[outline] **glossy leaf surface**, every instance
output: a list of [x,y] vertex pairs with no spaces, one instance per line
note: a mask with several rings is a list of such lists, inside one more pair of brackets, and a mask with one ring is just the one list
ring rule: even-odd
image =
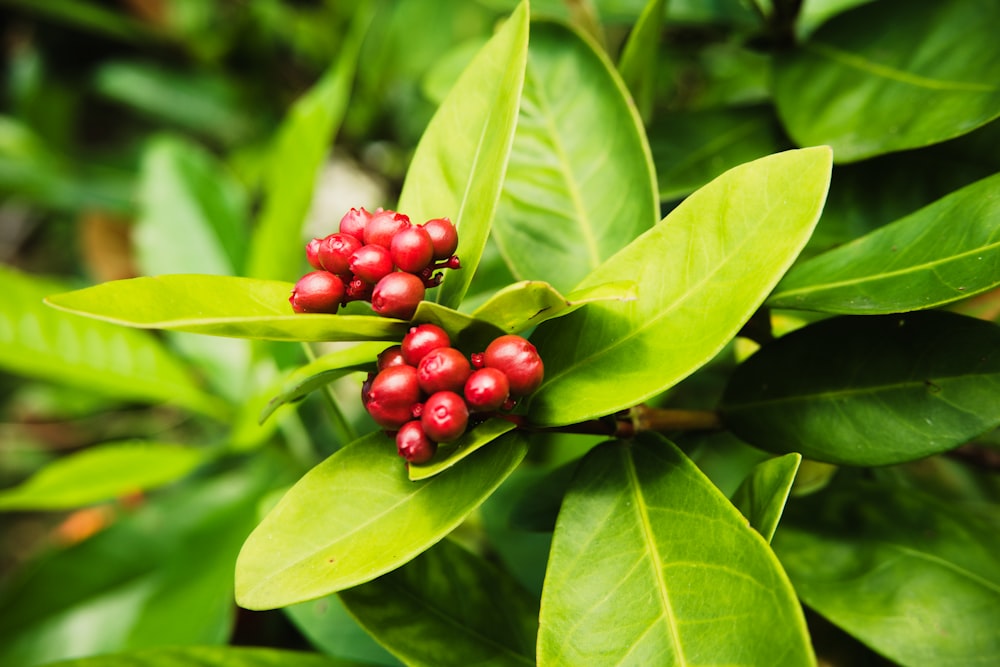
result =
[[400,340],[409,326],[403,321],[375,316],[311,314],[295,313],[287,301],[292,288],[291,283],[237,277],[196,275],[165,275],[108,282],[78,291],[50,296],[45,302],[57,308],[122,325],[144,328],[174,330],[228,337],[296,341],[339,341]]
[[206,458],[205,452],[189,447],[164,443],[142,442],[124,442],[93,446],[50,463],[20,485],[0,491],[0,510],[47,510],[70,509],[154,488],[175,481],[191,471]]
[[447,272],[436,296],[437,302],[453,308],[459,305],[478,266],[494,217],[510,154],[521,94],[527,50],[529,14],[527,2],[522,2],[463,72],[435,114],[417,146],[399,200],[398,209],[419,223],[432,218],[449,217],[459,230],[458,254],[464,267],[460,270]]
[[[708,479],[673,444],[656,436],[643,436],[632,443],[609,442],[586,455],[559,512],[543,593],[538,650],[539,665],[644,664],[815,665],[800,606],[791,585],[767,544]],[[755,621],[767,617],[766,625]]]
[[343,448],[307,473],[266,517],[245,542],[236,567],[236,598],[239,605],[252,609],[276,608],[318,597],[366,582],[407,562],[449,533],[507,477],[527,453],[527,445],[521,438],[511,438],[505,447],[485,447],[448,471],[421,482],[409,481],[403,460],[396,453],[394,443],[379,431]]
[[925,146],[967,133],[1000,115],[1000,47],[991,27],[1000,23],[1000,4],[987,0],[942,3],[936,0],[878,1],[835,17],[817,30],[801,48],[778,60],[774,80],[775,102],[787,130],[800,145],[830,144],[838,162],[850,162],[888,152]]
[[883,465],[917,459],[956,447],[1000,424],[1000,327],[988,322],[941,311],[921,311],[904,315],[855,317],[844,316],[815,323],[769,343],[739,367],[731,378],[721,404],[724,422],[737,436],[762,449],[779,452],[796,451],[816,460],[853,465]]
[[212,415],[220,415],[225,409],[216,399],[201,392],[184,366],[150,335],[60,313],[44,305],[43,300],[47,295],[67,289],[65,285],[0,267],[0,288],[4,295],[4,305],[0,312],[0,366],[9,371],[102,393],[118,398],[148,402],[167,402]]
[[366,667],[369,663],[339,659],[298,651],[228,646],[197,646],[185,647],[154,648],[119,654],[92,657],[53,663],[51,667],[260,667]]
[[769,459],[756,465],[747,478],[743,481],[733,497],[733,503],[749,520],[751,526],[770,542],[777,527],[797,473],[802,457],[795,452],[783,456]]
[[[407,469],[410,480],[419,480],[426,479],[450,468],[482,447],[488,445],[515,428],[513,422],[500,418],[493,418],[468,430],[465,434],[453,442],[440,445],[435,457],[423,464],[410,464]],[[503,447],[503,442],[495,445]]]
[[994,525],[984,523],[953,505],[908,489],[856,481],[850,484],[839,484],[822,493],[791,501],[772,544],[803,602],[880,653],[901,665],[990,665],[1000,660],[1000,565],[1000,539]]
[[535,644],[538,621],[538,602],[506,573],[446,539],[400,568],[366,584],[344,591],[340,595],[346,607],[383,645],[409,665],[448,666],[463,667],[476,664],[505,665],[535,665]]
[[[592,272],[577,289],[628,279],[641,285],[637,300],[595,302],[555,322],[542,324],[531,337],[546,365],[545,381],[527,403],[529,417],[539,424],[554,425],[578,422],[632,407],[675,384],[716,355],[752,315],[803,247],[819,215],[830,178],[831,152],[823,147],[780,153],[730,170],[689,197],[657,225]],[[615,392],[606,391],[608,377],[615,377]]]
[[968,186],[904,218],[797,266],[781,281],[767,303],[775,308],[797,308],[827,312],[864,314],[902,312],[936,307],[1000,286],[1000,174]]
[[518,333],[548,320],[565,315],[590,302],[608,300],[626,301],[635,299],[638,289],[637,285],[630,281],[620,281],[574,291],[565,297],[547,283],[539,281],[523,281],[508,286],[500,290],[473,312],[473,316],[490,323],[507,333]]
[[532,30],[525,84],[511,158],[493,233],[506,261],[517,278],[546,281],[559,290],[569,290],[597,266],[657,221],[659,210],[652,160],[638,116],[628,100],[628,94],[612,67],[587,40],[566,27],[552,23],[534,23]]

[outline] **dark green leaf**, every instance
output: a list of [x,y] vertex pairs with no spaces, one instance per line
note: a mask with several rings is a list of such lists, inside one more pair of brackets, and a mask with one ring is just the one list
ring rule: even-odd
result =
[[780,519],[802,458],[798,453],[791,453],[783,456],[769,459],[758,464],[737,490],[732,502],[748,519],[753,527],[770,543]]
[[824,492],[790,502],[773,544],[802,601],[831,621],[898,664],[916,667],[927,665],[992,665],[1000,661],[1000,566],[1000,535],[994,527],[949,505],[913,490],[861,482],[838,484]]
[[307,473],[267,516],[245,542],[236,567],[236,596],[239,604],[250,609],[274,608],[323,596],[371,580],[407,562],[449,533],[513,471],[526,454],[527,446],[522,438],[509,438],[505,447],[484,447],[452,469],[419,483],[408,480],[405,463],[396,453],[394,443],[381,432],[375,432],[342,449]]
[[853,465],[881,465],[912,460],[948,450],[1000,425],[1000,327],[987,322],[941,311],[923,311],[897,316],[840,317],[815,323],[768,344],[735,370],[722,401],[723,418],[728,427],[752,445],[774,452],[799,452],[811,459]]
[[656,222],[659,214],[655,175],[641,122],[611,64],[582,36],[559,24],[535,23],[532,30],[524,91],[509,167],[494,227],[494,236],[512,272],[519,278],[548,281],[558,290],[569,290],[592,270]]
[[904,218],[793,268],[779,284],[767,304],[777,308],[797,308],[827,312],[864,314],[902,312],[939,306],[1000,286],[1000,173],[966,187]]
[[311,314],[295,313],[287,301],[292,288],[292,283],[236,277],[199,275],[165,275],[108,282],[81,290],[47,297],[46,303],[59,309],[131,327],[174,330],[228,337],[294,341],[339,341],[400,340],[408,328],[407,322],[375,316]]
[[399,200],[398,209],[418,222],[439,217],[449,217],[458,227],[460,240],[457,252],[464,266],[461,270],[447,272],[435,298],[440,304],[454,308],[460,304],[479,263],[493,220],[511,149],[523,81],[528,40],[529,5],[523,1],[465,70],[435,114],[416,149]]
[[665,11],[667,4],[666,0],[649,0],[638,20],[633,27],[623,48],[618,67],[622,79],[628,87],[642,118],[648,121],[651,115],[655,90],[657,66],[657,53],[664,22]]
[[[457,440],[440,446],[435,456],[429,461],[423,464],[410,464],[407,469],[410,480],[421,480],[429,478],[441,472],[450,468],[482,447],[491,443],[515,428],[515,424],[508,420],[500,418],[493,418],[470,429]],[[497,442],[494,446],[503,447],[506,442]]]
[[18,486],[0,491],[0,510],[54,510],[75,508],[158,487],[177,480],[191,471],[206,458],[206,452],[179,445],[139,441],[97,445],[59,459],[47,465],[26,481]]
[[636,299],[638,287],[633,281],[621,281],[575,290],[565,297],[549,284],[541,281],[523,281],[501,289],[473,312],[473,317],[490,323],[507,333],[518,333],[535,326],[547,320],[569,314],[587,303],[606,300],[629,301]]
[[217,399],[200,391],[186,368],[155,339],[144,332],[132,331],[64,314],[45,307],[43,300],[47,294],[66,289],[65,285],[20,273],[0,266],[0,290],[4,295],[4,307],[0,311],[0,366],[11,372],[79,387],[128,400],[167,402],[213,416],[223,415],[226,409]]
[[[575,423],[632,407],[672,386],[715,356],[753,314],[804,245],[820,213],[829,180],[831,157],[829,149],[821,147],[778,154],[732,169],[689,197],[661,222],[592,272],[578,289],[620,280],[633,280],[641,287],[637,301],[597,301],[555,322],[541,324],[532,337],[546,366],[545,382],[526,402],[531,421],[547,425]],[[615,391],[607,391],[608,378],[615,378]]]
[[434,324],[440,326],[448,333],[453,345],[458,348],[469,352],[476,351],[481,351],[494,339],[503,333],[500,329],[486,321],[430,301],[422,301],[413,317],[413,322]]
[[538,653],[539,665],[635,664],[648,665],[706,664],[751,665],[815,665],[802,613],[792,587],[767,544],[708,479],[670,442],[648,434],[631,443],[610,442],[590,452],[583,460],[559,515],[543,592]]
[[941,2],[937,0],[880,0],[838,15],[820,28],[801,48],[778,60],[774,81],[776,105],[789,133],[800,145],[831,144],[838,162],[851,162],[883,153],[930,145],[971,131],[1000,115],[1000,46],[991,27],[1000,23],[1000,4],[991,1]]
[[153,648],[119,654],[93,657],[55,663],[48,667],[260,667],[367,667],[372,663],[336,659],[309,653],[275,649],[226,646],[183,647]]
[[380,667],[402,667],[401,663],[373,639],[348,612],[337,595],[331,595],[319,599],[283,608],[282,610],[293,622],[314,647],[326,655],[342,659],[362,660],[366,665],[376,665]]
[[507,574],[446,539],[402,567],[371,582],[342,592],[341,597],[346,607],[383,645],[409,665],[445,666],[465,667],[476,664],[505,665],[535,665],[535,644],[538,621],[538,602]]

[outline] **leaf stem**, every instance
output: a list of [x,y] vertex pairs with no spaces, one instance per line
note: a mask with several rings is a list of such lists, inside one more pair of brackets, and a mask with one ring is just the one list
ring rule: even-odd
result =
[[533,432],[546,432],[600,435],[621,438],[629,438],[640,432],[647,431],[664,432],[698,430],[715,430],[724,427],[718,412],[706,410],[664,409],[641,405],[618,414],[599,419],[552,427],[543,427],[533,426],[524,416],[504,413],[493,413],[489,416],[501,418],[516,424],[518,428]]

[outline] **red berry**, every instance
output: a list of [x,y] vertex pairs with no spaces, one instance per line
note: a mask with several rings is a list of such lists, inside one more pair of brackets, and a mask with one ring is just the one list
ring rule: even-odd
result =
[[342,217],[339,226],[340,233],[347,234],[355,237],[358,241],[363,242],[366,225],[374,215],[363,208],[357,209],[353,208]]
[[347,285],[344,298],[345,302],[362,300],[366,301],[371,298],[374,286],[354,276]]
[[464,387],[464,397],[471,410],[481,412],[491,411],[500,409],[508,399],[510,391],[508,379],[505,373],[495,368],[482,368],[473,372],[468,378]]
[[372,382],[368,395],[368,400],[365,407],[374,420],[383,428],[391,430],[397,429],[412,419],[412,408],[420,399],[420,391],[415,368],[404,365],[386,368],[379,373]]
[[437,448],[436,443],[429,439],[418,419],[402,425],[396,435],[397,452],[409,462],[417,464],[425,463],[433,457]]
[[422,281],[415,275],[403,272],[393,272],[382,278],[375,286],[371,296],[371,303],[375,312],[383,316],[408,320],[412,318],[420,301],[424,298],[425,289]]
[[435,349],[424,356],[417,367],[418,381],[422,390],[428,394],[441,391],[461,392],[471,372],[471,366],[463,354],[455,348],[445,347]]
[[354,251],[349,258],[349,270],[358,278],[370,284],[374,284],[393,271],[394,267],[390,253],[386,248],[376,245],[366,244]]
[[504,335],[491,342],[484,354],[485,367],[498,368],[508,377],[511,397],[524,396],[534,391],[541,384],[544,374],[544,365],[534,346],[524,338],[516,335]]
[[426,354],[437,348],[449,347],[451,343],[447,332],[437,325],[427,323],[411,327],[402,340],[401,346],[403,355],[407,363],[413,366],[417,366]]
[[351,273],[349,266],[349,259],[353,253],[363,246],[358,239],[351,235],[343,233],[337,233],[328,236],[321,240],[318,249],[318,260],[326,270],[339,275],[347,275]]
[[465,432],[468,422],[468,409],[463,398],[454,392],[448,391],[442,391],[432,394],[425,403],[421,419],[423,430],[430,439],[436,442],[449,442],[459,437]]
[[377,366],[379,371],[395,366],[408,365],[400,345],[394,345],[387,348],[380,353],[377,358]]
[[345,287],[340,278],[326,271],[314,271],[306,274],[296,283],[291,293],[289,301],[296,312],[303,313],[336,313],[345,292]]
[[434,247],[430,236],[423,227],[415,226],[411,226],[400,229],[392,238],[390,248],[393,261],[400,270],[417,274],[426,269],[433,259]]
[[319,249],[323,239],[313,238],[306,246],[306,257],[308,262],[314,269],[321,270],[324,268],[319,258]]
[[455,227],[448,218],[439,218],[429,220],[421,227],[427,232],[431,239],[433,246],[433,259],[438,260],[445,260],[451,257],[456,251],[458,244],[458,235]]
[[364,243],[369,244],[380,245],[388,250],[396,233],[405,228],[411,226],[409,218],[405,215],[390,210],[375,213],[365,228],[364,237]]

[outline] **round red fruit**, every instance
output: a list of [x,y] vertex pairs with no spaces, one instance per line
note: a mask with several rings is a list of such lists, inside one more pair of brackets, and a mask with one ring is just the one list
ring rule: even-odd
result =
[[400,270],[412,273],[419,273],[429,266],[433,258],[434,248],[431,238],[425,228],[418,226],[409,226],[399,230],[392,238],[390,248],[393,261]]
[[351,254],[348,262],[350,272],[367,283],[375,284],[384,277],[394,271],[394,267],[390,253],[386,248],[378,245],[367,244],[360,247]]
[[323,239],[317,238],[313,238],[306,246],[306,257],[309,264],[315,269],[320,270],[324,269],[319,257],[319,250]]
[[318,259],[324,269],[330,272],[340,275],[350,275],[349,261],[352,254],[362,247],[362,243],[353,235],[342,233],[336,233],[328,236],[321,240],[318,249]]
[[356,238],[359,242],[363,242],[366,226],[374,215],[363,208],[357,209],[353,208],[343,216],[339,224],[339,229],[340,233],[351,235]]
[[447,218],[436,218],[428,221],[421,227],[427,232],[431,239],[433,246],[433,260],[445,260],[451,257],[456,251],[458,244],[458,237],[457,230],[453,223]]
[[510,391],[509,381],[505,373],[495,368],[482,368],[472,372],[465,384],[463,392],[467,403],[473,412],[484,412],[497,410],[501,408],[509,397]]
[[423,357],[417,368],[418,380],[421,388],[425,393],[430,394],[440,391],[446,391],[461,392],[471,372],[471,364],[459,350],[449,347],[444,347],[433,350]]
[[295,285],[290,296],[289,301],[296,312],[303,313],[336,313],[345,292],[345,287],[340,278],[328,272],[319,270],[305,274]]
[[436,442],[449,442],[456,439],[465,432],[468,422],[469,413],[464,399],[456,393],[449,391],[440,391],[430,396],[424,405],[421,422],[424,431],[429,438]]
[[394,431],[412,419],[412,406],[419,402],[421,396],[415,368],[403,365],[386,368],[379,373],[372,382],[365,407],[374,420],[383,428]]
[[377,358],[377,366],[379,371],[395,366],[408,365],[404,356],[400,345],[394,345],[387,348],[380,353]]
[[390,210],[375,213],[365,228],[364,237],[364,243],[369,244],[380,245],[388,250],[396,233],[405,228],[411,226],[409,218],[405,215]]
[[424,298],[425,289],[422,280],[415,275],[403,272],[394,272],[385,276],[376,284],[371,296],[372,306],[375,312],[385,317],[390,317],[408,320],[412,318],[420,302]]
[[410,463],[419,464],[424,463],[431,459],[435,453],[437,448],[436,443],[431,440],[424,431],[420,420],[414,420],[402,425],[396,435],[397,452]]
[[425,323],[410,328],[401,343],[402,353],[407,363],[416,367],[426,354],[437,348],[449,347],[451,343],[449,336],[441,327],[429,323]]
[[484,354],[484,366],[499,369],[508,377],[511,397],[518,397],[530,394],[541,384],[544,376],[544,365],[535,347],[524,338],[513,334],[502,336],[491,342]]

